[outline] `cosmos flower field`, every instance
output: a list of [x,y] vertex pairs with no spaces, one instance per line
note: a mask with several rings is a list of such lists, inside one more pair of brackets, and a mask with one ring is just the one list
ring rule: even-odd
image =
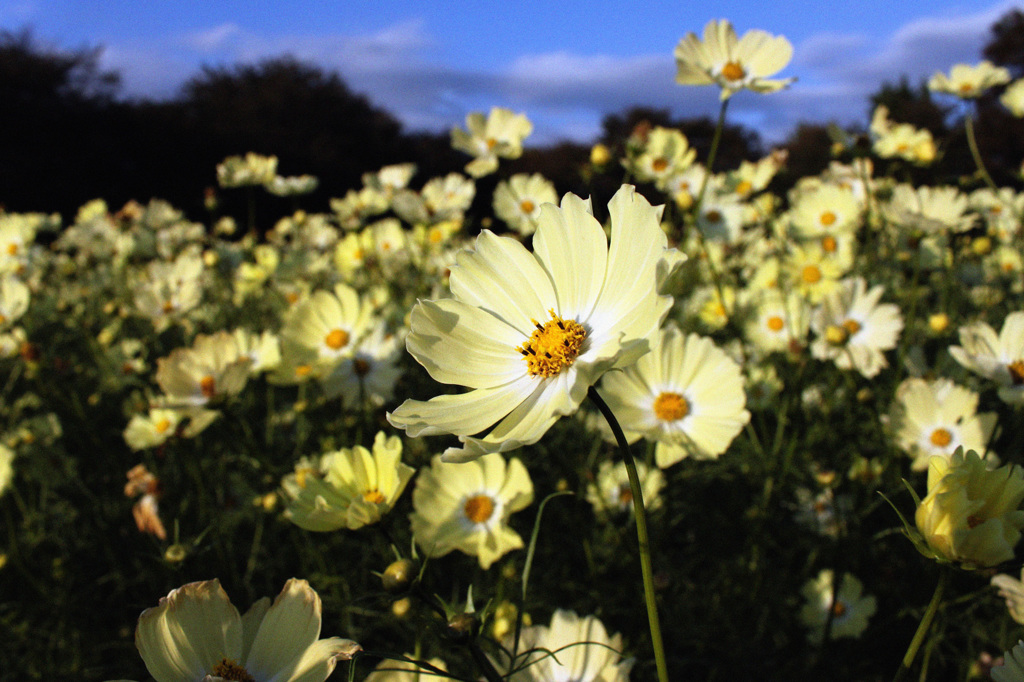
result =
[[[424,178],[412,163],[380,167],[322,212],[300,209],[260,225],[253,213],[195,220],[163,201],[112,206],[97,198],[68,220],[42,213],[0,214],[0,678],[24,679],[287,682],[449,680],[613,682],[655,680],[1024,680],[1024,469],[1024,193],[994,182],[975,143],[973,102],[994,93],[1012,116],[1024,117],[1024,83],[990,62],[954,65],[928,82],[933,95],[961,105],[974,174],[914,182],[944,154],[940,141],[878,106],[860,137],[838,131],[828,169],[776,193],[784,152],[725,168],[715,158],[730,99],[743,89],[762,97],[799,84],[784,76],[793,51],[787,39],[714,21],[675,47],[679,86],[719,88],[718,127],[709,154],[699,155],[680,130],[642,124],[619,147],[595,146],[582,177],[615,181],[609,196],[576,196],[537,173],[502,173],[533,130],[527,112],[475,112],[451,132],[452,147],[467,154],[464,172]],[[220,193],[273,193],[301,203],[319,180],[278,174],[277,158],[250,153],[225,159],[216,169]],[[473,211],[482,186],[493,187],[485,216]]]

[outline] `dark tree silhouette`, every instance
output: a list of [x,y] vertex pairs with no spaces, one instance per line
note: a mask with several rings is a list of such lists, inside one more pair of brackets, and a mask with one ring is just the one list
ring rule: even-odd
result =
[[990,29],[991,37],[982,52],[983,56],[994,63],[1008,68],[1016,79],[1024,76],[1024,11],[1017,9],[1013,9],[1001,17]]

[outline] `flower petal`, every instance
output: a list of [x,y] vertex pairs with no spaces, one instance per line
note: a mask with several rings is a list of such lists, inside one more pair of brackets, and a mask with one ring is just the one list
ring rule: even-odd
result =
[[438,396],[427,401],[407,400],[386,417],[394,427],[405,429],[409,436],[452,434],[466,436],[481,432],[501,419],[529,396],[534,387],[535,378],[525,372],[522,377],[502,386],[475,389],[463,394],[447,394]]
[[534,250],[543,267],[551,276],[558,301],[558,315],[584,321],[593,309],[600,293],[605,274],[608,256],[608,242],[603,230],[589,209],[589,203],[572,194],[565,194],[560,207],[549,204],[543,205],[533,241]]
[[[253,641],[252,646],[244,666],[256,679],[263,680],[278,679],[279,674],[295,665],[310,646],[318,639],[321,626],[321,602],[319,597],[306,581],[293,578],[288,580],[283,589],[266,612]],[[291,679],[290,675],[280,679]]]

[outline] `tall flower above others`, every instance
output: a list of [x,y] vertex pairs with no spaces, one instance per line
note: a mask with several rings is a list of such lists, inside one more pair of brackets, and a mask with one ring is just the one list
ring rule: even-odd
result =
[[678,43],[674,52],[677,65],[676,83],[687,85],[708,85],[716,83],[722,88],[721,99],[726,100],[739,90],[748,89],[758,92],[773,92],[787,87],[795,78],[770,80],[766,78],[783,69],[792,58],[793,49],[791,44],[784,36],[774,36],[762,30],[749,30],[739,39],[731,23],[726,20],[712,20],[705,26],[703,41],[691,32]]
[[419,302],[412,310],[407,349],[438,382],[466,386],[471,391],[458,395],[444,394],[427,401],[407,400],[387,418],[411,436],[455,434],[465,445],[444,451],[444,461],[468,461],[488,452],[502,452],[537,442],[559,417],[573,413],[603,372],[630,364],[650,349],[649,338],[656,332],[672,301],[656,292],[658,263],[666,253],[667,239],[660,227],[661,207],[653,207],[630,186],[623,186],[610,201],[611,243],[592,214],[589,202],[567,193],[560,206],[544,204],[530,253],[520,242],[483,230],[473,249],[459,252],[450,277],[453,298]]
[[932,91],[951,94],[964,99],[972,99],[980,97],[989,88],[1010,82],[1011,78],[1009,71],[1003,67],[997,67],[985,59],[973,67],[967,64],[956,64],[952,68],[949,76],[941,72],[936,72],[928,82],[928,88]]
[[269,598],[260,599],[241,617],[216,579],[190,583],[173,590],[154,607],[141,613],[136,631],[136,644],[149,673],[158,682],[192,682],[205,679],[257,682],[322,682],[333,672],[337,660],[349,660],[361,647],[353,641],[339,638],[319,639],[321,623],[321,600],[306,580],[290,579],[272,605]]

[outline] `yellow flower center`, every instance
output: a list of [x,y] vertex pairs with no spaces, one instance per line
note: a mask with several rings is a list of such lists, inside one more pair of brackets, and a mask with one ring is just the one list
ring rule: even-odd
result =
[[338,350],[344,347],[349,342],[349,336],[348,332],[339,328],[337,328],[330,331],[325,337],[324,342],[327,346],[333,350]]
[[437,244],[443,242],[443,232],[441,229],[434,227],[429,231],[428,235],[428,239],[430,243]]
[[1,312],[0,315],[0,325],[3,325],[7,320],[6,316],[4,316]]
[[520,203],[520,210],[525,214],[532,214],[536,207],[534,203],[527,198]]
[[842,323],[843,328],[852,336],[860,331],[862,327],[858,321],[852,319],[848,319]]
[[814,284],[819,282],[822,278],[822,273],[819,267],[815,265],[806,265],[801,272],[801,276],[804,282],[808,284]]
[[823,238],[821,242],[823,250],[828,253],[834,253],[837,248],[837,240],[831,236],[827,236]]
[[735,191],[737,194],[744,195],[748,193],[752,190],[752,183],[746,180],[743,180],[736,185]]
[[1017,360],[1007,366],[1013,385],[1019,385],[1024,384],[1024,360]]
[[169,419],[164,418],[155,424],[155,430],[159,433],[164,433],[170,428],[171,424]]
[[724,65],[721,72],[722,76],[731,81],[741,80],[746,75],[744,70],[739,63],[730,61]]
[[667,169],[668,165],[668,160],[662,157],[659,157],[652,162],[652,168],[654,172],[659,173],[663,172]]
[[825,340],[831,345],[836,346],[840,346],[845,344],[849,337],[849,333],[844,327],[836,325],[829,325],[825,331]]
[[356,375],[362,377],[366,376],[370,372],[371,366],[369,362],[362,358],[356,358],[353,362],[353,370]]
[[295,304],[299,299],[298,293],[294,292],[288,292],[285,297],[286,301],[290,304]]
[[464,508],[465,517],[475,524],[479,524],[484,523],[489,520],[494,511],[494,502],[490,496],[484,495],[478,495],[468,499],[465,503]]
[[781,331],[785,325],[784,321],[781,317],[777,315],[773,315],[767,319],[766,324],[768,328],[772,331],[777,332]]
[[385,502],[385,497],[377,488],[372,490],[366,491],[361,495],[365,501],[374,504],[380,504]]
[[625,506],[632,503],[633,497],[629,483],[620,485],[617,498],[621,506]]
[[837,218],[836,214],[830,211],[825,211],[820,215],[819,219],[821,224],[825,226],[831,226],[836,222]]
[[294,373],[297,378],[303,378],[309,375],[312,371],[312,366],[307,364],[303,364],[295,367]]
[[975,88],[969,83],[963,83],[959,86],[959,90],[962,95],[966,95],[972,92]]
[[216,393],[216,382],[214,377],[210,375],[203,376],[199,383],[201,392],[204,397],[208,399],[213,398]]
[[19,248],[17,243],[9,243],[6,250],[9,256],[15,256],[18,252]]
[[255,678],[243,667],[233,660],[225,657],[217,664],[213,668],[210,672],[211,676],[233,681],[236,682],[255,682]]
[[173,302],[169,301],[165,301],[162,307],[163,314],[168,314],[174,311],[175,309]]
[[714,223],[720,222],[723,218],[722,213],[713,209],[705,213],[705,217],[707,221]]
[[837,601],[832,607],[832,613],[835,618],[840,618],[846,614],[847,610],[847,606],[841,601]]
[[690,410],[690,406],[687,400],[682,396],[676,393],[670,392],[663,392],[654,400],[653,410],[656,416],[663,421],[669,422],[680,420],[689,414]]
[[488,150],[490,150],[494,148],[498,143],[496,139],[494,138],[488,138],[485,143]]
[[952,434],[947,430],[943,428],[938,428],[934,430],[929,439],[932,444],[938,447],[947,447],[952,441]]
[[564,368],[573,364],[586,337],[586,331],[579,323],[558,317],[552,308],[549,312],[552,319],[542,325],[534,319],[533,322],[536,328],[529,340],[516,349],[526,358],[529,373],[535,376],[550,377],[559,374]]

